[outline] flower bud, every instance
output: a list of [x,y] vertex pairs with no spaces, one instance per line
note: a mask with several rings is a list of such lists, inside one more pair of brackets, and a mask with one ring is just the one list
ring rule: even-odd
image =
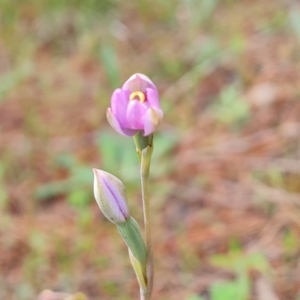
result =
[[132,136],[140,132],[146,137],[154,132],[161,121],[163,116],[163,112],[160,107],[158,91],[152,81],[146,76],[142,74],[134,74],[125,82],[122,88],[116,89],[111,98],[111,106],[107,111],[107,119],[111,126],[118,132],[123,135]]
[[93,169],[94,175],[94,194],[96,201],[105,217],[112,222],[116,224],[126,222],[130,217],[125,188],[122,182],[117,178],[111,174],[101,170]]

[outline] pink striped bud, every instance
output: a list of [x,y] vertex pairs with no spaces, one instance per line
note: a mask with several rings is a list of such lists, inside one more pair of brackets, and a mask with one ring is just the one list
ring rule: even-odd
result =
[[111,174],[101,170],[93,169],[94,175],[94,195],[100,209],[107,219],[116,224],[126,222],[130,217],[125,188],[122,182],[116,177]]

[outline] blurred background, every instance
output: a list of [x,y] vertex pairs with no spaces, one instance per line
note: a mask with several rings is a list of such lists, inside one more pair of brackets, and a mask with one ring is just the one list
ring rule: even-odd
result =
[[158,87],[165,115],[163,123],[155,136],[155,151],[151,172],[151,189],[156,276],[153,299],[196,300],[279,300],[300,299],[300,34],[300,7],[298,1],[270,0],[151,0],[130,1],[110,0],[0,0],[0,293],[0,298],[8,300],[35,300],[45,288],[71,294],[81,291],[90,299],[138,299],[138,286],[128,258],[127,250],[115,227],[103,217],[94,200],[92,189],[92,167],[103,169],[114,174],[126,183],[133,216],[141,223],[142,211],[137,159],[132,139],[119,136],[108,125],[105,115],[112,92],[135,72],[147,74]]

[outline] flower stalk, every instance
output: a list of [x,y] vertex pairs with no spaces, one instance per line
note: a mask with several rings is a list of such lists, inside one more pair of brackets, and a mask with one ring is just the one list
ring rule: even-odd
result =
[[135,143],[137,152],[140,159],[140,172],[141,184],[143,207],[144,220],[145,232],[145,240],[147,252],[147,292],[143,297],[151,297],[153,285],[153,274],[154,276],[153,267],[153,253],[151,235],[151,213],[149,199],[149,192],[148,187],[150,168],[151,159],[153,150],[153,135],[146,137],[142,136],[139,132],[134,138]]

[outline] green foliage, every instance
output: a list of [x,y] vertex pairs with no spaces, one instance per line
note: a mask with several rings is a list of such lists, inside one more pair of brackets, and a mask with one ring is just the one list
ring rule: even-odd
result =
[[281,170],[274,168],[270,168],[266,170],[261,170],[253,172],[253,177],[258,180],[263,182],[270,186],[278,188],[285,188],[284,175]]
[[251,281],[248,273],[250,269],[251,270],[256,270],[262,273],[267,275],[271,268],[265,256],[261,253],[256,253],[246,254],[242,252],[242,249],[237,246],[235,241],[233,245],[231,242],[231,251],[226,255],[215,255],[211,257],[211,263],[215,266],[227,269],[236,273],[236,280],[217,282],[213,283],[210,290],[211,294],[212,300],[227,300],[234,299],[247,300],[250,295],[250,289]]
[[[123,180],[133,185],[139,183],[139,169],[138,160],[133,141],[127,138],[123,138],[114,133],[105,132],[101,132],[99,136],[98,143],[101,155],[104,159],[101,165],[101,169],[113,173],[118,173]],[[174,133],[157,133],[155,136],[155,149],[152,160],[151,178],[156,178],[170,171],[173,167],[172,162],[167,156],[174,147],[180,137]]]
[[38,12],[41,14],[48,14],[54,11],[66,13],[67,10],[75,12],[88,14],[91,13],[99,13],[103,14],[107,13],[116,6],[117,2],[116,0],[100,0],[102,1],[94,0],[54,0],[43,0],[39,1],[29,0],[24,1],[20,0],[0,0],[1,12],[3,17],[2,21],[7,25],[11,21],[15,19],[16,17],[21,15],[22,10],[26,8],[31,7],[33,12]]
[[[250,278],[243,273],[238,276],[236,280],[228,281],[217,281],[212,284],[209,290],[210,294],[210,300],[230,300],[234,299],[245,300],[249,299],[250,293],[251,292],[250,287]],[[195,295],[193,295],[189,297],[188,296],[187,300],[204,300],[205,298]]]
[[107,294],[112,296],[117,297],[119,296],[119,290],[118,285],[114,282],[110,281],[112,280],[106,280],[108,281],[104,281],[101,285]]
[[[236,239],[231,239],[229,246],[229,253],[225,254],[216,254],[211,257],[211,262],[213,266],[222,268],[235,273],[236,277],[234,280],[222,281],[217,281],[212,284],[209,289],[210,299],[213,300],[230,300],[234,299],[245,300],[249,299],[251,292],[251,280],[249,274],[250,269],[258,271],[262,274],[268,276],[271,267],[265,257],[262,253],[255,253],[245,254],[238,240]],[[192,295],[188,299],[202,300],[201,296]]]
[[211,287],[210,291],[212,300],[229,300],[233,299],[246,300],[249,298],[250,292],[250,279],[243,273],[238,276],[237,280],[233,281],[221,282],[215,282]]
[[14,291],[15,299],[21,300],[25,300],[32,299],[35,297],[35,293],[34,288],[30,283],[24,282],[25,283],[20,283],[19,285],[15,287]]
[[100,47],[100,59],[106,73],[108,77],[110,83],[113,88],[116,88],[120,86],[120,77],[116,53],[113,47],[109,45],[104,45]]
[[175,132],[171,133],[166,133],[158,132],[154,138],[155,146],[154,144],[155,149],[153,152],[152,164],[151,169],[151,178],[155,178],[170,173],[173,167],[174,162],[170,158],[170,154],[171,152],[177,144],[180,139],[179,134]]
[[80,11],[80,10],[87,11],[105,13],[109,11],[110,9],[114,8],[117,1],[115,0],[100,0],[102,1],[94,0],[43,0],[41,6],[45,9],[51,9],[62,10],[68,8],[69,8]]
[[245,51],[246,45],[246,39],[244,35],[240,33],[236,33],[238,34],[233,35],[231,40],[230,43],[230,49],[233,53],[238,54],[243,53]]
[[39,200],[47,200],[59,195],[66,194],[68,200],[71,205],[78,207],[83,207],[90,203],[93,198],[91,189],[93,180],[93,176],[92,172],[91,167],[84,165],[79,164],[75,159],[75,158],[69,155],[62,155],[57,157],[56,163],[58,167],[64,167],[69,171],[70,175],[67,179],[52,182],[41,185],[36,189],[35,194],[35,198]]
[[291,29],[293,30],[295,34],[298,39],[299,43],[300,41],[300,12],[299,8],[297,9],[290,10],[289,18],[290,24]]
[[0,81],[0,103],[4,100],[6,95],[11,91],[18,85],[24,81],[26,79],[32,74],[32,66],[28,63],[25,64],[20,66],[16,69],[6,73],[5,75],[1,76]]
[[246,254],[241,251],[232,252],[227,255],[218,254],[211,257],[211,261],[213,265],[227,269],[231,271],[241,272],[247,271],[251,269],[254,269],[263,273],[267,273],[270,268],[268,261],[262,253],[258,253]]
[[4,163],[0,162],[0,213],[2,209],[5,209],[8,203],[8,195],[7,190],[5,184],[4,176],[5,174],[6,168]]
[[71,190],[67,198],[70,204],[77,207],[83,207],[90,203],[91,198],[90,193],[87,192],[83,189],[79,189],[75,188]]
[[48,245],[47,244],[47,240],[46,235],[39,231],[33,231],[30,236],[29,239],[29,245],[33,251],[37,254],[38,254],[42,255],[46,253]]
[[[35,198],[39,200],[45,200],[50,199],[59,195],[66,195],[70,204],[76,207],[83,207],[87,205],[93,200],[92,189],[93,175],[91,170],[91,166],[83,165],[76,161],[75,157],[65,154],[57,157],[55,161],[57,168],[63,168],[69,171],[69,175],[66,179],[50,182],[39,186],[35,192]],[[105,132],[101,132],[98,139],[98,143],[101,156],[104,158],[100,168],[104,170],[115,174],[121,178],[132,187],[139,185],[139,169],[137,157],[133,141],[130,139],[123,138],[113,133]],[[172,162],[164,157],[173,148],[176,143],[178,136],[168,134],[168,138],[163,134],[155,136],[155,153],[153,159],[153,170],[151,176],[154,178],[160,176],[165,173],[170,171],[172,167]]]
[[217,6],[220,1],[218,0],[204,0],[200,1],[194,0],[186,0],[184,1],[183,1],[192,16],[190,19],[193,27],[197,27],[202,24],[206,21],[209,21],[209,18],[211,18]]
[[227,125],[237,125],[245,121],[249,118],[250,112],[248,104],[241,98],[241,94],[239,88],[234,84],[228,86],[222,90],[219,96],[219,100],[212,107],[215,117],[218,121]]
[[291,256],[296,254],[299,248],[299,240],[297,235],[294,230],[290,229],[287,229],[285,233],[283,239],[283,244],[286,256],[287,256],[288,259]]
[[106,132],[100,132],[98,139],[98,144],[100,152],[102,159],[101,169],[119,176],[119,174],[122,181],[127,182],[132,184],[136,183],[139,179],[138,175],[139,171],[138,161],[133,141],[127,138],[123,138],[118,135],[114,133]]
[[270,185],[279,188],[283,188],[284,190],[285,186],[284,177],[282,172],[280,170],[272,168],[272,169],[267,170],[266,173],[267,179],[270,183]]

